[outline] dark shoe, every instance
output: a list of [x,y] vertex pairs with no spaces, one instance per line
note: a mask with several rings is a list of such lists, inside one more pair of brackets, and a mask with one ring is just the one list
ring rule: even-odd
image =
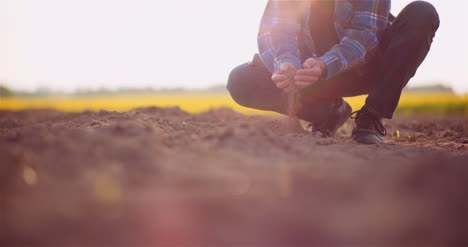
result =
[[352,139],[358,143],[367,144],[376,144],[384,142],[384,137],[388,134],[383,124],[383,119],[376,114],[369,110],[364,107],[362,110],[353,113],[351,117],[353,119],[355,119],[356,126],[352,133]]
[[308,127],[312,127],[312,133],[316,133],[320,134],[323,138],[329,137],[333,137],[336,133],[339,128],[346,122],[350,115],[352,111],[351,107],[345,100],[339,99],[330,107],[328,115],[325,120],[315,122],[311,122]]

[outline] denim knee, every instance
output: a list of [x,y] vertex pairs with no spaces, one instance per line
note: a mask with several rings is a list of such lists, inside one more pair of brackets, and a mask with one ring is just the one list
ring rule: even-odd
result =
[[244,106],[248,105],[249,84],[246,78],[245,74],[249,72],[247,70],[250,63],[246,63],[241,65],[240,65],[232,70],[229,76],[227,85],[227,89],[235,102],[239,104]]
[[412,19],[407,24],[417,29],[423,31],[431,31],[435,32],[438,28],[440,23],[438,12],[432,4],[425,1],[414,1],[406,6],[402,12],[405,12]]

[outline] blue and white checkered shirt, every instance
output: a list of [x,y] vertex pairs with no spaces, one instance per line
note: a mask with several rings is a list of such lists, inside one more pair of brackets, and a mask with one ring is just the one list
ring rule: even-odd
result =
[[[334,22],[337,35],[340,43],[335,45],[327,52],[318,58],[326,63],[327,67],[326,73],[322,78],[326,80],[363,63],[375,50],[379,43],[378,39],[389,23],[390,9],[390,0],[335,0],[335,18]],[[321,0],[270,0],[262,19],[258,39],[260,55],[265,65],[272,73],[276,71],[282,63],[289,62],[293,64],[298,68],[302,68],[303,58],[317,57],[314,46],[314,39],[311,35],[309,25],[311,5],[311,1],[323,1]],[[304,40],[305,46],[300,48],[298,44],[299,39]]]

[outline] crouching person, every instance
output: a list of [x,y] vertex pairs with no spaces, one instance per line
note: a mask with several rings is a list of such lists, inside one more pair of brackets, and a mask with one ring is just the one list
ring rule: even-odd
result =
[[415,1],[406,6],[396,18],[390,14],[390,0],[334,0],[326,1],[304,0],[269,0],[261,22],[258,38],[259,54],[255,55],[252,61],[239,66],[231,72],[227,87],[233,99],[239,104],[251,108],[287,114],[287,102],[286,93],[293,90],[299,91],[301,103],[296,116],[310,123],[314,132],[320,132],[324,136],[333,136],[337,130],[351,115],[351,106],[342,98],[368,94],[364,108],[352,114],[355,119],[356,126],[352,133],[352,138],[359,143],[374,144],[383,142],[386,131],[382,122],[384,118],[391,119],[398,105],[402,90],[414,75],[430,50],[431,44],[439,25],[439,19],[436,9],[430,4],[423,1]]

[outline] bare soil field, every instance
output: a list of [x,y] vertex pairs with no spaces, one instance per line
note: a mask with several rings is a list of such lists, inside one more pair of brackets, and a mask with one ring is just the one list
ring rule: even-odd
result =
[[385,124],[390,133],[385,144],[368,146],[354,143],[349,138],[353,125],[351,119],[334,138],[322,138],[313,134],[289,129],[286,118],[241,115],[229,109],[219,109],[200,114],[190,114],[175,108],[140,108],[127,112],[97,112],[65,113],[52,110],[0,111],[0,246],[7,246],[233,246],[308,246],[312,245],[399,246],[466,246],[468,242],[468,124],[466,116],[451,117],[399,116]]

